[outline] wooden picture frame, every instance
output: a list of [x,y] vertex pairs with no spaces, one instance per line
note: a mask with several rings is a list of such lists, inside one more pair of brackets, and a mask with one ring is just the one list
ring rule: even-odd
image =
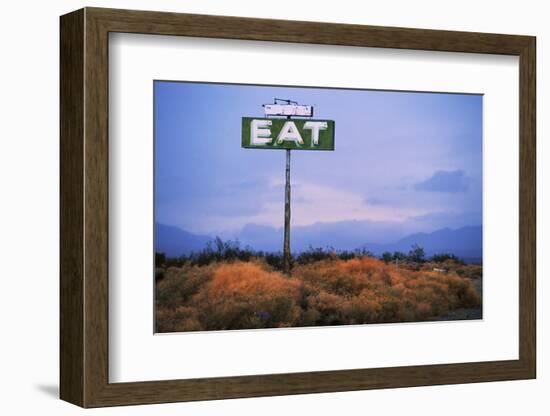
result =
[[[536,378],[535,273],[536,259],[536,210],[535,87],[536,41],[534,37],[524,36],[306,22],[92,8],[86,8],[62,16],[60,20],[61,39],[60,50],[61,81],[60,102],[61,167],[60,326],[60,395],[62,399],[83,407],[91,407],[345,391],[370,389],[525,379]],[[108,383],[108,118],[108,36],[110,32],[305,43],[492,54],[514,55],[519,57],[520,75],[519,86],[520,153],[519,296],[519,360],[514,360],[297,373],[122,383]]]

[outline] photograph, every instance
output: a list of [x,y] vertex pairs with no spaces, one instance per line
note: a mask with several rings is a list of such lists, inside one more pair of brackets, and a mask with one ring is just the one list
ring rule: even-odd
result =
[[476,94],[191,82],[154,80],[154,177],[155,333],[350,325],[482,319],[483,197],[483,95]]

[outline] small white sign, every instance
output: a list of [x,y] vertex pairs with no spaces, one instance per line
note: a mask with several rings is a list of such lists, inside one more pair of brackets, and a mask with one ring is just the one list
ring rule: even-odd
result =
[[313,117],[313,107],[310,105],[283,104],[282,104],[264,104],[264,111],[266,116],[294,116]]

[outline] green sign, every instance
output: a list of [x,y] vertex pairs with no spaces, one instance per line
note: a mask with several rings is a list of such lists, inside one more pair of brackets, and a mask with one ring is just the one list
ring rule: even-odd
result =
[[329,120],[292,119],[258,118],[242,117],[242,148],[273,149],[312,150],[334,150],[335,121]]

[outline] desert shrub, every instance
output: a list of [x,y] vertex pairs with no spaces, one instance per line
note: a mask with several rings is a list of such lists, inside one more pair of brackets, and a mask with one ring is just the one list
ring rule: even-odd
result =
[[449,253],[441,253],[439,254],[435,254],[431,257],[431,261],[437,263],[442,263],[450,261],[457,264],[464,264],[464,262],[459,258],[453,254]]
[[392,256],[392,260],[397,263],[398,263],[407,259],[407,255],[401,252],[397,251],[395,251]]
[[155,317],[156,325],[156,332],[190,331],[203,329],[200,324],[197,318],[198,311],[194,308],[186,306],[181,306],[174,308],[157,308]]
[[259,264],[251,262],[247,263],[238,262],[231,264],[222,264],[217,267],[210,282],[206,285],[201,293],[194,297],[192,304],[201,307],[200,320],[206,329],[228,329],[293,326],[301,314],[298,306],[301,282],[283,276],[280,272],[267,271]]
[[381,304],[377,301],[375,292],[368,290],[364,290],[357,296],[347,299],[343,304],[340,312],[342,321],[351,324],[362,324],[368,322],[378,322],[382,308]]
[[482,266],[478,264],[469,264],[467,265],[463,265],[462,268],[464,271],[464,276],[468,277],[472,279],[477,279],[482,277]]
[[414,244],[411,248],[408,255],[408,259],[411,261],[418,263],[422,263],[425,259],[425,252],[423,248],[417,244]]
[[193,264],[201,266],[207,265],[216,262],[230,262],[239,260],[240,261],[249,261],[255,254],[253,250],[249,247],[241,248],[238,240],[234,241],[230,240],[224,241],[219,237],[217,237],[213,240],[208,242],[205,249],[196,253],[192,253],[189,257],[189,261]]
[[262,252],[260,257],[262,257],[265,261],[266,263],[272,267],[277,270],[283,270],[283,255],[280,253],[269,253],[263,254]]
[[[277,270],[283,270],[283,254],[280,252],[272,252],[256,251],[248,246],[242,248],[238,240],[229,240],[225,241],[217,237],[207,243],[205,247],[201,250],[173,257],[168,257],[163,253],[155,253],[155,266],[159,268],[162,267],[182,267],[186,265],[206,266],[215,263],[221,262],[225,263],[239,261],[264,260],[264,262]],[[323,260],[348,260],[360,257],[373,257],[372,253],[365,249],[358,249],[353,251],[343,250],[336,250],[330,246],[325,248],[319,247],[315,248],[310,246],[308,250],[300,253],[291,255],[291,265],[298,264],[308,264],[317,262]]]
[[205,283],[211,279],[214,267],[202,267],[186,265],[180,268],[170,267],[163,272],[164,276],[162,280],[158,281],[155,288],[155,298],[156,304],[166,308],[176,308],[187,303],[191,297],[200,291]]
[[391,252],[384,252],[381,257],[382,260],[386,263],[388,263],[392,261],[393,260],[393,256]]
[[[372,270],[367,271],[368,266],[361,264],[370,262],[366,257],[365,260],[359,259],[354,259],[346,261],[321,261],[314,264],[300,265],[294,268],[293,272],[293,276],[329,293],[341,296],[347,296],[356,295],[362,290],[369,287],[374,283],[363,275],[374,271]],[[373,258],[372,261],[378,261]]]
[[166,255],[163,253],[155,252],[155,265],[157,266],[161,266],[165,264],[166,262]]
[[169,267],[164,270],[164,278],[156,283],[157,328],[160,332],[330,325],[417,321],[428,320],[444,317],[449,311],[459,308],[478,308],[481,304],[481,299],[467,273],[481,275],[481,266],[464,265],[464,278],[455,272],[459,266],[451,259],[445,259],[449,266],[445,274],[429,268],[439,263],[424,263],[423,268],[418,270],[398,264],[388,263],[373,257],[356,255],[346,260],[339,259],[337,255],[327,256],[319,254],[316,261],[310,257],[302,262],[296,262],[290,277],[282,274],[267,256],[251,257],[247,262],[236,259],[216,261],[204,266],[186,264],[181,267]]
[[299,254],[295,260],[297,264],[305,264],[314,263],[323,260],[331,259],[336,257],[336,254],[333,249],[328,248],[326,250],[320,247],[314,249],[311,245],[308,250]]
[[162,280],[164,277],[164,269],[159,267],[156,267],[154,272],[155,274],[155,281]]

